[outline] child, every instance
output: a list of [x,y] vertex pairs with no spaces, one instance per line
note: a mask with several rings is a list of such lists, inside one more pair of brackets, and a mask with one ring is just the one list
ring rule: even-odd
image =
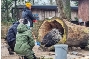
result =
[[21,24],[18,25],[17,29],[16,42],[14,49],[14,51],[18,54],[26,56],[28,59],[36,59],[35,55],[34,54],[33,50],[32,50],[35,45],[34,38],[33,40],[32,34],[30,29],[29,31],[27,25],[21,23]]

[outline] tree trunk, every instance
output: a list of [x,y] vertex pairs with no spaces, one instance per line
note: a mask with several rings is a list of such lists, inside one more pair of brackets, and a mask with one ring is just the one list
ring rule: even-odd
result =
[[58,7],[58,10],[60,19],[67,19],[69,22],[71,18],[71,9],[70,4],[70,0],[56,0],[56,3]]
[[[62,39],[60,39],[60,41],[57,43],[62,44],[63,43],[67,44],[69,47],[86,47],[88,45],[88,40],[89,40],[89,28],[84,26],[76,25],[76,24],[74,24],[66,20],[66,19],[61,20],[61,19],[58,18],[52,18],[51,21],[50,20],[47,21],[47,20],[44,21],[40,27],[38,32],[38,40],[37,41],[42,42],[43,39],[46,34],[49,33],[53,28],[60,29],[59,27],[60,27],[60,23],[64,29],[64,34],[63,34],[63,38]],[[54,49],[54,46],[53,45],[51,47],[48,47],[49,50],[51,50]],[[56,22],[52,22],[56,20]],[[59,23],[59,24],[58,23]],[[58,25],[57,24],[58,24]],[[46,40],[45,41],[46,41]]]

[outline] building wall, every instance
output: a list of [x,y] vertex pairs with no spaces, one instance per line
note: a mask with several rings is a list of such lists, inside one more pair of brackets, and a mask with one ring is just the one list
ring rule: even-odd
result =
[[[57,16],[58,18],[59,15],[57,11],[52,11],[51,10],[49,11],[43,10],[39,9],[41,10],[37,9],[33,9],[32,12],[34,14],[38,14],[39,20],[44,20],[46,18]],[[74,17],[78,17],[78,11],[71,11],[71,19],[74,20],[75,20]],[[18,15],[19,13],[18,18],[20,19],[21,18],[22,10],[20,8]]]
[[45,11],[45,18],[54,17],[55,15],[55,11]]
[[44,18],[44,11],[43,10],[39,10],[36,9],[32,10],[33,15],[34,14],[38,14],[39,20],[43,20]]
[[83,20],[84,21],[89,21],[89,0],[79,0],[78,10],[78,14],[79,18]]

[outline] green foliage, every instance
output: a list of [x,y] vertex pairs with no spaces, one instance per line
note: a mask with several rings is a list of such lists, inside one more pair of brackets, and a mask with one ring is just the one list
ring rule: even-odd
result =
[[11,7],[13,4],[13,2],[12,4],[13,0],[1,0],[2,3],[1,6],[2,9],[8,9],[6,8],[11,9]]
[[[28,2],[32,3],[32,6],[35,2],[35,0],[26,0],[28,1],[24,0],[17,0],[17,4],[19,5],[26,4],[24,3]],[[39,4],[39,1],[38,2]]]
[[75,1],[74,5],[75,3],[75,6],[78,6],[78,1]]
[[76,17],[74,17],[77,22],[78,20],[78,18]]
[[3,21],[8,20],[10,19],[10,14],[9,16],[13,3],[12,4],[13,0],[1,0],[1,4],[2,2],[1,7],[1,12],[2,10],[1,14],[1,18],[2,16],[1,20],[5,20]]
[[9,21],[6,20],[8,19],[4,19],[0,21],[6,23],[8,22],[13,22],[12,23],[16,21],[10,17],[9,18],[8,17]]
[[46,20],[50,20],[52,19],[46,18],[44,19]]

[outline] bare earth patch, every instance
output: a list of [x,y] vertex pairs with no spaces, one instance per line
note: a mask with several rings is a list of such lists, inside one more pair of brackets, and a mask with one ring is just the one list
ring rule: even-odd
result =
[[[67,55],[67,59],[89,59],[89,51],[79,49],[75,49],[70,51],[69,51]],[[11,55],[10,56],[7,49],[7,45],[5,41],[4,40],[3,38],[1,41],[1,59],[19,59],[19,56],[17,54]],[[33,47],[33,51],[34,51],[36,56],[38,57],[51,58],[55,59],[55,52],[44,52],[38,49],[39,46],[35,45],[34,49]]]

